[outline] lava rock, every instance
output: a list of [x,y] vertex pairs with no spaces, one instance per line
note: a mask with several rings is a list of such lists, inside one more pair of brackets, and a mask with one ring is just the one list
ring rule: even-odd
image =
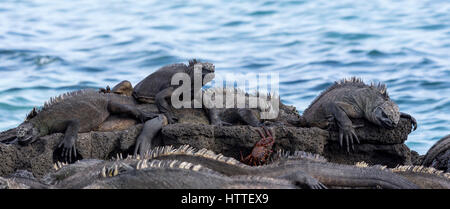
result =
[[[162,130],[162,136],[164,145],[179,145],[188,144],[197,148],[206,148],[218,153],[222,153],[223,155],[240,159],[240,154],[247,155],[251,152],[256,142],[261,139],[260,135],[255,130],[259,128],[247,126],[220,126],[204,125],[182,124],[166,125]],[[324,147],[328,136],[328,132],[317,128],[304,128],[280,126],[270,127],[275,138],[273,150],[287,150],[291,151],[300,150],[306,151],[318,154],[323,154]]]
[[[352,119],[353,125],[363,125],[363,127],[355,129],[356,134],[361,143],[376,144],[384,145],[391,144],[402,144],[407,140],[408,136],[412,129],[412,125],[411,121],[407,119],[401,118],[396,128],[390,130],[373,124],[363,119]],[[330,132],[332,142],[333,141],[338,141],[338,136],[339,134],[336,128],[333,128]]]

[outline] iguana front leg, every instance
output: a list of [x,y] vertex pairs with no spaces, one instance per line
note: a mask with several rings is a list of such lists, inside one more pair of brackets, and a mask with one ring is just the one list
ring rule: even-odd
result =
[[77,120],[71,120],[64,122],[66,123],[66,127],[65,131],[64,138],[60,143],[58,146],[58,149],[62,147],[62,151],[61,155],[63,159],[67,162],[72,162],[72,156],[73,154],[75,158],[77,157],[75,144],[77,139],[77,135],[80,127],[79,121]]
[[158,108],[158,110],[166,116],[169,124],[171,124],[175,123],[178,119],[175,117],[174,117],[169,105],[166,100],[167,98],[171,97],[172,94],[174,90],[173,87],[169,87],[165,89],[156,94],[155,98],[155,102]]
[[413,127],[413,131],[415,131],[417,128],[417,124],[416,119],[412,116],[406,113],[400,112],[400,117],[403,118],[409,119],[411,122]]
[[339,104],[332,102],[327,104],[326,104],[325,108],[327,113],[329,113],[333,116],[336,121],[339,128],[339,141],[341,148],[343,145],[343,140],[345,139],[347,147],[347,151],[348,153],[350,148],[350,144],[353,150],[354,150],[353,140],[356,140],[357,143],[359,143],[359,140],[354,130],[352,122],[347,115],[345,111],[341,108]]
[[108,111],[113,114],[125,114],[129,115],[134,118],[138,120],[142,123],[150,119],[157,117],[159,115],[152,113],[145,113],[136,108],[135,106],[122,104],[113,102],[109,102],[108,105]]

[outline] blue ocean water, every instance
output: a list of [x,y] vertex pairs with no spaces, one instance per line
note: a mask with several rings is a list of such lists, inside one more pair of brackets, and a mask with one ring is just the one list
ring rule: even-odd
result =
[[399,104],[401,111],[409,113],[417,119],[420,127],[408,137],[407,146],[424,154],[435,141],[450,132],[450,2],[445,0],[403,1],[392,0],[354,1],[305,0],[301,1],[239,1],[229,0],[197,1],[140,1],[122,0],[112,1],[88,0],[68,1],[33,0],[29,1],[1,1],[0,9],[0,130],[5,130],[20,124],[32,107],[42,105],[49,97],[77,89],[105,87],[126,79],[134,84],[163,65],[178,62],[185,62],[192,57],[215,63],[217,73],[279,72],[280,76],[280,92],[283,102],[296,106],[301,113],[320,92],[336,80],[352,76],[362,77],[366,82],[383,82],[387,84],[390,97]]

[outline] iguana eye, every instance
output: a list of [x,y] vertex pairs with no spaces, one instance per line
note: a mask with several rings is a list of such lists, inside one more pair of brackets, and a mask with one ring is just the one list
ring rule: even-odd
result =
[[386,112],[382,111],[382,117],[384,118],[388,118],[388,116],[384,113]]

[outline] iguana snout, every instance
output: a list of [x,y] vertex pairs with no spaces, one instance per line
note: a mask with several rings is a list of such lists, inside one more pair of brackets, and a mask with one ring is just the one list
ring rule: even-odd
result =
[[388,129],[394,129],[397,125],[399,121],[400,117],[400,114],[398,105],[391,101],[385,101],[383,104],[375,108],[374,112],[375,116],[375,121],[372,122],[376,123],[376,124]]
[[[202,76],[203,84],[207,83],[213,80],[215,76],[215,68],[214,64],[206,62],[205,63],[201,63]],[[198,65],[199,63],[195,64]]]
[[22,144],[28,144],[36,140],[39,134],[39,130],[35,127],[34,127],[32,123],[23,123],[18,127],[16,135],[19,143]]

